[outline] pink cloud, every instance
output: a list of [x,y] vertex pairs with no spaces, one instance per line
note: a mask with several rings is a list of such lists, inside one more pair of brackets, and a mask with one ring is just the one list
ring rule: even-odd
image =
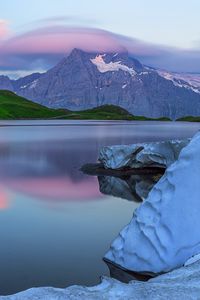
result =
[[200,50],[196,49],[192,49],[186,50],[152,44],[132,38],[116,34],[105,30],[93,28],[88,28],[72,27],[65,25],[56,25],[46,26],[39,28],[5,39],[6,35],[6,24],[4,20],[0,26],[0,36],[4,37],[0,44],[0,70],[24,70],[43,69],[47,69],[55,65],[58,61],[69,53],[74,48],[79,48],[88,52],[119,52],[128,51],[130,55],[134,56],[146,64],[157,67],[177,71],[181,71],[200,72]]
[[121,43],[119,38],[113,34],[103,30],[98,29],[78,28],[73,28],[65,26],[56,26],[52,27],[47,27],[34,30],[21,35],[19,35],[7,40],[1,47],[0,51],[4,53],[26,54],[45,53],[65,53],[70,52],[74,48],[80,48],[86,51],[123,51],[124,47]]
[[8,35],[9,31],[8,26],[8,22],[5,20],[1,20],[0,18],[0,39],[4,38]]

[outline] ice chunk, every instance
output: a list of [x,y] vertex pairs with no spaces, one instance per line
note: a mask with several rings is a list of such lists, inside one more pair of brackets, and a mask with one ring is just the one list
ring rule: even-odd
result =
[[199,218],[200,204],[200,133],[197,133],[186,147],[181,152],[177,161],[168,167],[164,175],[153,188],[148,197],[140,207],[135,211],[131,221],[121,232],[114,242],[105,257],[110,261],[126,269],[138,272],[151,272],[155,273],[166,272],[181,266],[190,258],[200,252],[200,218]]
[[178,159],[179,154],[182,149],[189,143],[190,139],[183,140],[176,140],[156,142],[146,143],[142,143],[130,145],[124,145],[106,146],[101,149],[99,155],[99,161],[103,164],[105,168],[117,169],[127,167],[131,168],[152,167],[157,167],[161,166],[166,167],[168,166]]

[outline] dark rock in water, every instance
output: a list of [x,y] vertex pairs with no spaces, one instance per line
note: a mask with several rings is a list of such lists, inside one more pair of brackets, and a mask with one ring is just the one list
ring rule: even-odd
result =
[[81,166],[80,171],[81,171],[86,174],[91,175],[96,175],[100,174],[97,172],[102,172],[104,171],[104,167],[103,164],[99,163],[94,164],[90,163],[88,164],[83,164],[85,165]]
[[147,281],[153,277],[155,277],[155,274],[145,274],[128,271],[116,265],[105,259],[104,260],[104,261],[108,267],[110,272],[110,277],[111,277],[125,283],[128,283],[133,280],[143,281]]
[[160,168],[126,169],[117,170],[115,169],[105,169],[101,163],[95,164],[86,164],[82,166],[80,170],[84,173],[88,175],[98,176],[99,188],[100,192],[104,194],[113,196],[136,202],[141,202],[147,197],[149,193],[152,188],[161,177],[164,173],[164,169]]
[[128,168],[116,169],[105,169],[102,163],[98,163],[96,164],[86,164],[81,167],[80,170],[86,174],[91,175],[101,175],[114,176],[118,177],[129,176],[139,174],[164,174],[165,170],[165,168],[155,167],[136,168],[132,169]]

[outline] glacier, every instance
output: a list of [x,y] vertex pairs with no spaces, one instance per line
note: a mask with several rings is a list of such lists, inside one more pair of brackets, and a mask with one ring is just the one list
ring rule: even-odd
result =
[[122,145],[106,146],[100,149],[98,160],[103,164],[106,169],[113,169],[132,168],[155,167],[167,167],[177,160],[180,152],[185,146],[189,143],[190,139],[185,139],[183,140],[174,140],[155,142],[145,143],[141,143],[129,145]]
[[200,132],[198,132],[191,141],[180,153],[178,160],[169,166],[164,175],[152,189],[147,198],[139,208],[135,210],[131,222],[121,231],[119,235],[112,244],[110,249],[105,256],[107,260],[128,270],[145,273],[158,273],[167,272],[183,265],[189,259],[200,252],[200,233],[199,229],[200,191]]

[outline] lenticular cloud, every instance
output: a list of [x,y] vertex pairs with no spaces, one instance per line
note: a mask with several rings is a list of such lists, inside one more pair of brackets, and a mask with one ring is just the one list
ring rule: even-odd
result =
[[72,48],[79,48],[88,52],[121,52],[128,51],[133,56],[139,59],[144,63],[153,66],[174,71],[185,71],[196,72],[200,71],[200,51],[196,50],[184,50],[161,46],[148,43],[132,38],[116,34],[102,29],[73,27],[62,25],[47,26],[26,32],[22,34],[16,35],[6,39],[6,35],[7,29],[5,21],[0,21],[0,70],[31,70],[39,68],[47,69],[55,64],[65,55],[71,52]]
[[86,51],[121,51],[125,49],[121,44],[119,39],[115,35],[105,31],[97,29],[77,28],[73,28],[62,26],[55,26],[53,27],[49,27],[43,28],[28,32],[24,34],[10,39],[6,41],[2,49],[8,53],[17,53],[21,54],[38,53],[65,53],[70,52],[74,48],[80,48]]

